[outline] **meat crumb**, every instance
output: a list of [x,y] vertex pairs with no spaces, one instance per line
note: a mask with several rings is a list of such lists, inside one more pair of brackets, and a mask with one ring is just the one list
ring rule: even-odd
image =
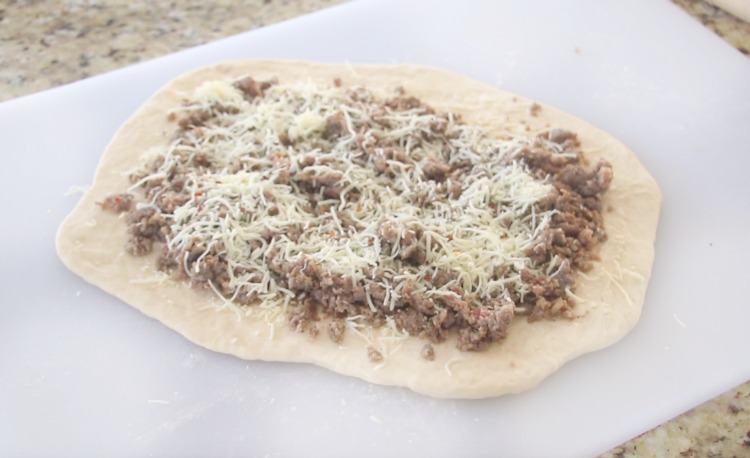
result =
[[543,106],[535,102],[530,105],[529,110],[529,114],[532,116],[537,116],[541,110]]
[[451,171],[451,167],[447,164],[434,157],[427,157],[421,161],[420,166],[425,176],[430,179],[436,181],[444,181],[447,174]]
[[368,347],[367,350],[367,355],[369,360],[376,363],[381,362],[382,362],[383,358],[383,356],[381,352],[372,347]]
[[324,130],[322,134],[322,138],[329,139],[337,137],[341,135],[346,132],[346,120],[344,116],[343,112],[339,111],[326,119]]
[[423,358],[429,361],[433,361],[435,357],[434,349],[432,345],[428,343],[423,346],[423,347],[420,354],[422,358]]
[[343,339],[343,335],[345,330],[345,326],[343,322],[339,320],[340,321],[333,321],[329,323],[328,330],[328,335],[331,340],[336,343],[341,343]]
[[266,81],[257,81],[250,76],[235,81],[234,86],[242,92],[246,99],[250,100],[256,97],[264,96],[264,91],[274,84],[276,82],[272,80]]
[[112,211],[116,213],[121,213],[126,212],[131,210],[133,202],[133,195],[125,193],[126,194],[115,194],[107,197],[104,201],[99,204],[103,210],[108,210]]

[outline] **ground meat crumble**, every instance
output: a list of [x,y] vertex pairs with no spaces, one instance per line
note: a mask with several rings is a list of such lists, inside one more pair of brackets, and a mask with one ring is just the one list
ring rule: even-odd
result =
[[[365,268],[365,280],[330,271],[304,253],[291,262],[273,245],[280,239],[296,241],[307,229],[289,224],[282,233],[269,229],[256,233],[250,249],[266,250],[263,255],[270,279],[295,297],[288,309],[289,323],[298,331],[316,334],[322,317],[330,320],[324,331],[333,342],[341,342],[346,331],[346,320],[356,316],[378,328],[391,319],[400,330],[427,341],[420,355],[428,361],[436,357],[432,343],[442,342],[450,335],[456,335],[460,350],[481,350],[505,337],[511,320],[522,315],[531,320],[571,318],[574,305],[570,292],[575,290],[575,272],[589,270],[596,259],[597,245],[607,239],[601,215],[601,198],[612,180],[612,167],[603,160],[587,168],[575,133],[552,129],[511,150],[502,160],[522,165],[531,176],[552,186],[546,196],[528,208],[527,214],[548,212],[550,219],[524,253],[530,263],[519,269],[509,263],[498,263],[491,271],[493,281],[516,276],[521,287],[505,289],[491,298],[463,289],[459,271],[437,267],[417,281],[408,277],[401,282],[398,298],[385,285],[394,283],[399,272],[416,272],[439,247],[425,245],[427,231],[416,221],[407,224],[385,217],[369,244],[378,243],[380,251],[390,254],[398,269]],[[125,248],[129,254],[140,257],[158,249],[158,268],[198,289],[211,290],[241,306],[252,306],[262,299],[255,286],[270,280],[262,274],[234,264],[227,259],[227,247],[220,242],[195,236],[176,248],[167,242],[176,236],[174,224],[185,204],[206,202],[205,191],[196,190],[196,178],[220,171],[265,173],[271,184],[288,188],[304,200],[303,210],[314,216],[332,213],[343,231],[358,230],[360,223],[350,212],[337,210],[338,201],[356,206],[364,191],[357,183],[349,183],[343,172],[332,167],[325,152],[345,137],[350,141],[354,164],[375,172],[383,181],[401,179],[404,170],[415,170],[433,186],[429,192],[417,190],[410,197],[412,205],[423,209],[438,202],[455,202],[466,190],[466,180],[480,164],[454,156],[454,145],[463,124],[459,116],[440,112],[400,90],[390,99],[380,100],[361,88],[345,89],[350,100],[375,106],[369,126],[353,126],[345,110],[332,113],[323,121],[314,140],[302,149],[300,136],[289,129],[277,132],[272,149],[254,145],[259,152],[221,163],[196,147],[209,126],[229,126],[236,109],[218,104],[208,108],[187,101],[183,110],[170,116],[176,126],[173,142],[177,152],[168,162],[160,155],[132,174],[130,192],[110,196],[100,203],[101,209],[126,214],[129,238]],[[428,127],[413,133],[406,141],[385,134],[391,126],[394,112],[431,116]],[[248,76],[233,83],[246,101],[261,100],[277,81],[257,81]],[[429,143],[441,145],[441,156],[412,157],[403,145]],[[237,209],[223,207],[216,218],[250,218],[257,209],[241,207]],[[262,195],[267,215],[277,216],[283,209],[271,191]],[[367,357],[375,363],[384,359],[380,351],[368,346]],[[427,294],[425,288],[439,290],[442,294]],[[244,279],[242,284],[232,283],[238,276]],[[340,79],[332,86],[340,88]]]

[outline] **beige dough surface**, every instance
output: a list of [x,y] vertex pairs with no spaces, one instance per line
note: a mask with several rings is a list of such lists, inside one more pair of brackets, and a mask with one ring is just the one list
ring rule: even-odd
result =
[[[57,235],[58,256],[75,273],[202,346],[245,359],[311,363],[374,383],[403,386],[428,396],[455,398],[482,398],[531,389],[571,358],[611,345],[628,333],[639,319],[654,257],[654,241],[661,201],[659,187],[630,150],[607,133],[579,119],[545,105],[533,117],[530,108],[533,101],[444,70],[412,65],[353,65],[282,61],[226,62],[194,71],[173,80],[156,93],[120,128],[102,156],[92,184],[62,224]],[[138,165],[140,155],[149,148],[167,143],[174,128],[165,114],[204,81],[220,79],[232,80],[249,75],[257,79],[278,78],[282,84],[306,79],[328,83],[338,76],[346,86],[361,84],[376,93],[387,94],[398,86],[439,110],[459,112],[467,123],[483,125],[490,133],[534,133],[553,128],[564,128],[577,133],[586,158],[592,163],[601,157],[613,164],[614,179],[603,200],[605,225],[609,238],[600,251],[601,262],[577,282],[577,319],[528,323],[524,318],[513,321],[507,340],[481,352],[460,352],[451,340],[435,346],[435,361],[428,361],[418,356],[425,342],[411,336],[399,342],[380,341],[390,355],[377,365],[366,357],[367,340],[349,331],[339,346],[322,333],[316,338],[292,330],[282,317],[275,321],[258,313],[239,313],[210,292],[195,290],[156,271],[154,256],[134,258],[123,251],[126,240],[125,224],[118,215],[102,211],[96,203],[129,187],[128,172]]]

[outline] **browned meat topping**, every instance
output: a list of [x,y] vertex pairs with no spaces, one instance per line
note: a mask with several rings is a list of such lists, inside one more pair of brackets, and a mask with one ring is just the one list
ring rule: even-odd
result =
[[340,343],[342,342],[345,329],[345,325],[342,320],[334,320],[329,323],[328,331],[328,335],[331,340],[336,343]]
[[126,246],[127,251],[132,255],[141,256],[150,253],[155,241],[163,241],[168,230],[165,219],[160,211],[153,207],[137,209],[130,214],[128,220],[129,225],[128,230],[130,237]]
[[122,194],[117,194],[109,196],[102,202],[99,204],[102,209],[112,211],[116,213],[120,213],[130,211],[132,207],[134,198],[132,194],[124,193]]
[[422,358],[423,358],[429,361],[433,361],[435,357],[435,354],[433,346],[429,343],[428,343],[423,346],[423,347],[420,354]]
[[[290,324],[296,331],[317,334],[319,321],[329,319],[325,332],[333,342],[341,343],[349,325],[355,322],[378,329],[386,325],[428,341],[420,356],[434,360],[434,344],[454,335],[461,350],[480,350],[503,339],[517,314],[532,320],[572,317],[576,272],[589,269],[606,234],[601,215],[601,197],[612,181],[612,166],[602,161],[587,169],[575,133],[555,129],[531,138],[501,140],[489,139],[453,114],[439,112],[400,90],[391,99],[381,100],[362,88],[344,88],[339,80],[333,87],[337,105],[327,113],[314,112],[299,93],[282,93],[295,108],[281,129],[254,114],[256,110],[279,110],[273,104],[282,90],[275,81],[258,81],[248,77],[232,83],[243,105],[220,99],[209,104],[189,102],[173,117],[178,129],[169,148],[131,175],[132,193],[112,195],[99,205],[105,210],[129,213],[127,252],[140,257],[159,247],[158,268],[199,289],[211,290],[238,305],[252,307],[268,301],[286,302]],[[383,352],[369,346],[367,355],[374,363],[383,360]],[[493,255],[506,244],[517,251],[510,255]]]
[[234,84],[243,94],[248,100],[256,97],[263,96],[264,91],[274,84],[274,81],[265,81],[259,82],[248,76],[237,81]]
[[383,360],[383,356],[381,352],[372,347],[368,347],[367,350],[367,355],[370,361],[377,363],[382,362]]

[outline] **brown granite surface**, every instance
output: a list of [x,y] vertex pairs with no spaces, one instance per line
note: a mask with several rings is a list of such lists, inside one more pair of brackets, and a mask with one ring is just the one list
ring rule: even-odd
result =
[[178,2],[143,0],[85,0],[63,1],[41,0],[0,0],[0,101],[36,92],[120,68],[124,66],[195,46],[344,2],[344,0],[189,0]]
[[701,0],[671,0],[681,7],[691,15],[724,39],[730,44],[744,54],[750,57],[750,24],[722,10],[711,3]]
[[[344,2],[345,0],[229,0],[166,2],[155,2],[144,0],[89,0],[83,1],[12,0],[0,3],[0,101],[22,96],[120,68],[129,64],[163,55]],[[638,457],[737,458],[750,456],[750,381],[604,454],[600,458]],[[747,56],[750,49],[750,25],[702,0],[671,0]]]

